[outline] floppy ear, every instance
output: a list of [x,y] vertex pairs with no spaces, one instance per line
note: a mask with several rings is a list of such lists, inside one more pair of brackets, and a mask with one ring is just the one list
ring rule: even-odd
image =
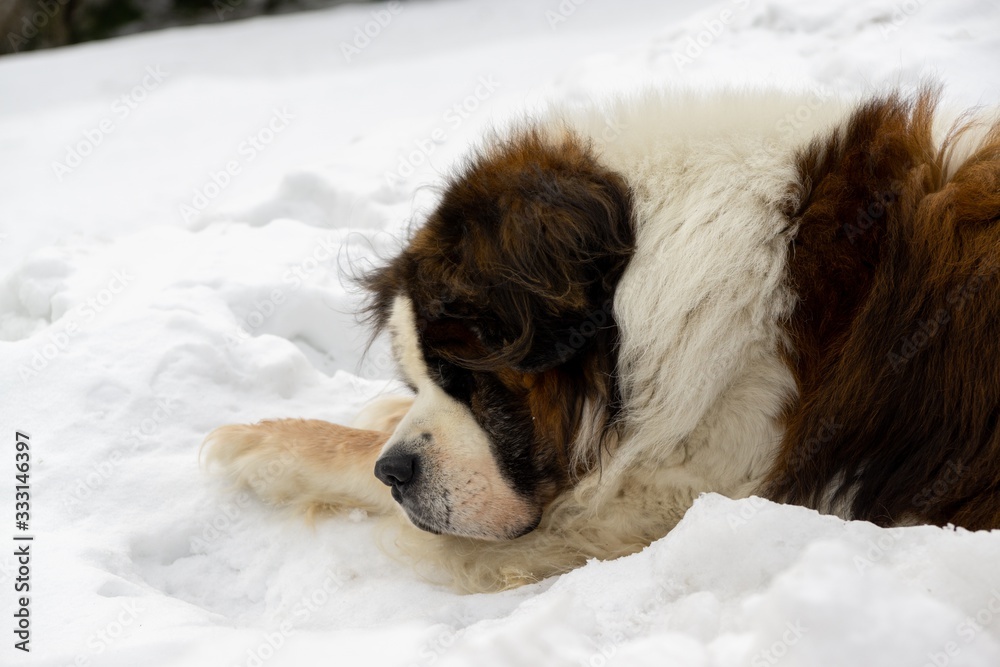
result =
[[424,321],[448,320],[459,323],[481,346],[480,353],[467,360],[454,359],[469,368],[493,369],[503,366],[527,372],[541,372],[569,362],[615,329],[610,304],[618,282],[635,249],[631,194],[623,179],[600,165],[587,145],[569,133],[554,140],[530,131],[491,146],[474,157],[464,170],[451,179],[438,206],[401,255],[366,282],[374,297],[369,308],[377,314],[388,309],[388,294],[404,291],[411,297]]
[[510,365],[522,371],[540,372],[566,363],[591,346],[612,324],[611,302],[618,282],[634,251],[634,232],[629,191],[622,180],[590,160],[577,159],[574,164],[551,168],[537,167],[520,172],[517,184],[499,196],[500,220],[496,242],[505,271],[496,280],[486,305],[498,322],[503,341],[496,347]]
[[603,307],[586,313],[574,313],[557,321],[553,317],[534,325],[534,332],[523,357],[518,361],[512,363],[513,368],[523,372],[540,373],[567,363],[592,346],[600,338],[613,330],[614,324],[611,313],[611,301],[607,300]]

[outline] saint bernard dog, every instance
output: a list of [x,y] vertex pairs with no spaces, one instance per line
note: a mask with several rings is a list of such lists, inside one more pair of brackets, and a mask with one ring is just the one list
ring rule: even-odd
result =
[[438,202],[398,255],[363,278],[372,331],[389,335],[401,378],[413,395],[384,397],[367,408],[351,428],[314,420],[288,419],[218,428],[206,440],[207,462],[268,501],[305,510],[358,506],[394,519],[396,545],[465,591],[499,590],[567,571],[593,558],[610,559],[637,551],[671,531],[700,493],[714,492],[737,498],[756,496],[881,525],[952,524],[970,529],[1000,528],[1000,117],[993,111],[946,112],[933,86],[910,93],[891,92],[851,101],[770,91],[658,92],[586,107],[555,108],[487,138],[447,180]]

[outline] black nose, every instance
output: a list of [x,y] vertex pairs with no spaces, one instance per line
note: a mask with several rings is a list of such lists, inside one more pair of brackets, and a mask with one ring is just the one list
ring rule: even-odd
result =
[[376,477],[385,484],[397,489],[410,482],[416,472],[417,456],[409,453],[390,453],[377,460],[374,472]]

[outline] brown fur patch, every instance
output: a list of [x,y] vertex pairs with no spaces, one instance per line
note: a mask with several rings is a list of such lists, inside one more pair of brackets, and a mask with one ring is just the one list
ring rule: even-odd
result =
[[927,90],[913,101],[893,95],[861,105],[843,129],[813,144],[799,157],[802,202],[792,220],[800,226],[790,256],[791,279],[801,300],[786,327],[793,349],[787,360],[797,377],[800,396],[788,411],[787,431],[780,457],[765,489],[771,498],[826,509],[845,502],[852,517],[884,524],[913,521],[941,524],[951,522],[971,528],[1000,527],[1000,314],[1000,126],[994,126],[957,169],[948,162],[956,144],[978,129],[968,124],[955,128],[942,143],[931,136],[937,95]]

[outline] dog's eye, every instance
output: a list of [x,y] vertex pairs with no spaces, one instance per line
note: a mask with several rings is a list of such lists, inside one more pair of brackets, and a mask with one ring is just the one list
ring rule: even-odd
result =
[[475,377],[471,371],[464,369],[444,360],[438,359],[431,366],[436,372],[438,384],[449,394],[459,400],[467,401],[476,387]]

